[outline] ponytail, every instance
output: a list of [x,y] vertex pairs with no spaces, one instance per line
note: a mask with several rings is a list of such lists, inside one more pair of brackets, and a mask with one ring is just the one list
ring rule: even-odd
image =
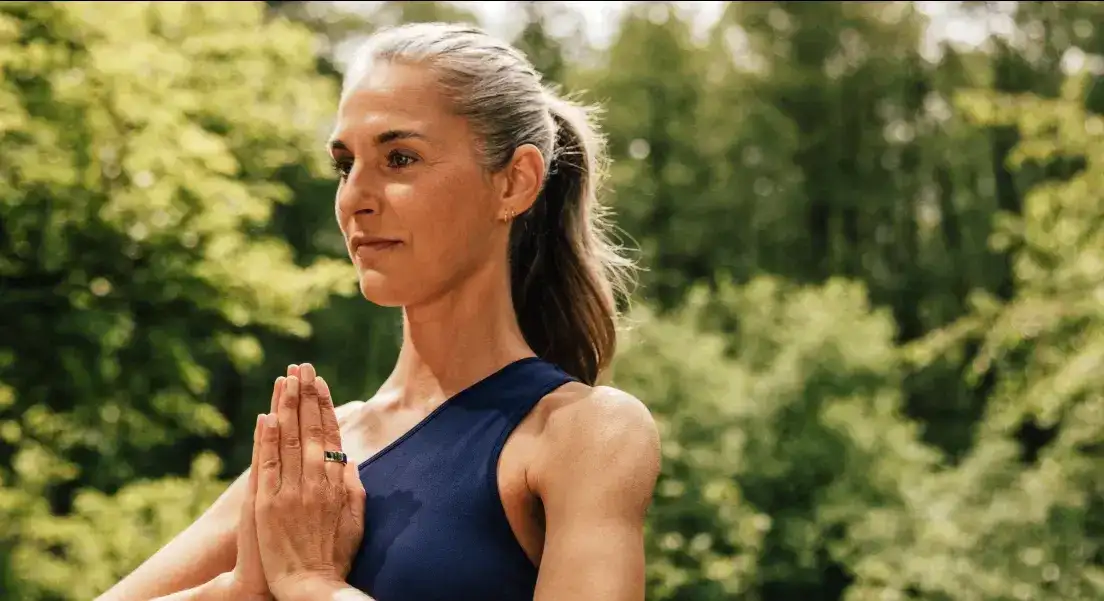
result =
[[549,172],[542,190],[532,207],[514,223],[510,237],[510,260],[512,296],[523,335],[537,354],[586,384],[594,385],[609,364],[615,352],[618,296],[627,294],[627,276],[631,263],[619,254],[607,235],[607,225],[597,199],[598,186],[604,170],[604,141],[592,127],[588,109],[548,93],[546,97],[556,133]]

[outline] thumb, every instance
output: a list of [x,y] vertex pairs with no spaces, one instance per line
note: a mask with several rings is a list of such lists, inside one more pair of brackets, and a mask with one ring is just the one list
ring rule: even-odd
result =
[[347,501],[350,507],[350,511],[355,523],[359,527],[363,527],[364,523],[364,519],[366,496],[365,490],[363,484],[360,479],[357,465],[353,461],[344,466],[343,475],[344,483],[347,494]]
[[244,537],[253,536],[255,530],[254,505],[257,495],[260,447],[263,430],[263,415],[258,415],[254,433],[254,443],[251,464],[247,481],[245,497],[241,511],[241,523],[239,527]]

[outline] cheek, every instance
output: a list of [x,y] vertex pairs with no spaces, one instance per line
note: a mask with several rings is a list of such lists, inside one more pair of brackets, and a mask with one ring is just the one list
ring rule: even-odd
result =
[[416,184],[392,183],[386,187],[385,193],[402,230],[409,234],[418,257],[443,262],[453,262],[473,250],[472,245],[488,238],[486,219],[482,210],[485,203],[479,196],[481,189],[467,182],[445,179],[431,182],[420,182]]
[[347,239],[351,223],[350,206],[349,208],[350,198],[346,197],[354,191],[348,189],[348,183],[340,182],[335,193],[333,210],[336,224],[337,224],[342,235]]
[[341,189],[339,188],[335,195],[334,206],[333,205],[335,220],[343,236],[346,235],[346,229],[340,206],[340,199]]

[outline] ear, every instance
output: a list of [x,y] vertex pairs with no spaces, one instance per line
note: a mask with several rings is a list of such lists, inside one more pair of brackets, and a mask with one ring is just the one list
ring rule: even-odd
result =
[[507,221],[527,211],[537,199],[544,181],[545,173],[544,158],[539,150],[533,144],[523,144],[516,149],[512,158],[507,165],[499,174],[501,176],[500,187],[501,192],[497,218]]

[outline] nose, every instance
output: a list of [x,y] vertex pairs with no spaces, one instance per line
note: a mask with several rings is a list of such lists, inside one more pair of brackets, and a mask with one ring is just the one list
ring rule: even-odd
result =
[[348,219],[358,216],[378,213],[380,209],[380,195],[372,181],[355,166],[337,192],[336,201],[336,212],[339,220],[343,225]]

